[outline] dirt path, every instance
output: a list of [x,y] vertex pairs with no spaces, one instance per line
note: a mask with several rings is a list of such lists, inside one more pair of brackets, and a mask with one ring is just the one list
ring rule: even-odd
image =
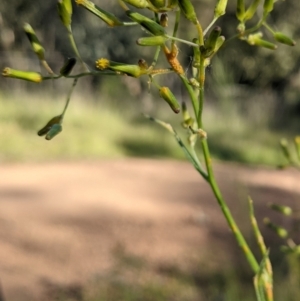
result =
[[[113,266],[115,250],[121,249],[125,252],[145,259],[152,264],[186,264],[193,258],[206,258],[213,248],[220,247],[225,249],[236,248],[229,231],[208,187],[189,164],[181,162],[134,159],[97,162],[2,165],[0,171],[0,280],[7,300],[36,300],[43,295],[45,283],[82,283],[97,274],[104,274]],[[265,206],[269,201],[289,204],[300,208],[300,173],[295,171],[279,171],[264,169],[242,167],[238,165],[217,164],[216,173],[234,214],[246,229],[248,224],[246,195],[250,193],[254,200],[259,219],[271,213]],[[284,219],[279,216],[279,222],[286,223]],[[212,261],[208,266],[218,265]]]

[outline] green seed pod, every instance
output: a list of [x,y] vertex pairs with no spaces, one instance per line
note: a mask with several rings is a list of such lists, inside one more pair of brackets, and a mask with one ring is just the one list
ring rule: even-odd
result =
[[236,15],[237,19],[241,22],[243,22],[245,15],[245,7],[244,0],[237,0]]
[[289,147],[288,143],[286,139],[281,139],[280,141],[280,145],[282,152],[284,156],[290,164],[291,162],[292,164],[292,158]]
[[177,114],[180,112],[180,106],[176,98],[169,88],[167,87],[161,87],[159,90],[160,97],[164,99],[169,105],[173,111],[174,112]]
[[178,0],[178,4],[180,8],[180,9],[186,18],[193,23],[196,24],[198,23],[197,16],[195,12],[194,6],[192,4],[190,0]]
[[297,155],[298,157],[299,162],[300,160],[300,136],[296,136],[294,139],[295,146]]
[[58,13],[62,22],[67,28],[71,25],[72,19],[72,7],[71,0],[58,0],[57,7]]
[[44,60],[46,58],[44,57],[45,51],[37,37],[34,30],[33,29],[30,24],[26,23],[25,23],[23,27],[24,30],[31,44],[33,50],[36,54],[40,60]]
[[292,214],[293,212],[293,210],[288,206],[279,205],[271,203],[270,202],[269,206],[271,209],[276,211],[284,215],[288,216]]
[[283,34],[280,32],[275,32],[273,36],[274,36],[275,40],[280,43],[290,46],[295,46],[296,44],[296,42],[287,36]]
[[261,39],[262,34],[261,32],[257,32],[259,33],[252,34],[248,36],[247,40],[248,44],[253,45],[254,45],[266,48],[273,50],[277,49],[277,45],[274,44],[268,41]]
[[26,71],[12,69],[8,67],[7,67],[3,69],[2,74],[4,77],[15,78],[32,82],[39,83],[43,80],[41,79],[43,79],[41,74],[36,72]]
[[144,37],[140,38],[136,41],[138,45],[143,46],[160,46],[165,44],[165,42],[169,39],[164,36],[151,36],[149,37]]
[[226,9],[228,1],[229,0],[218,0],[218,1],[215,7],[214,14],[214,18],[218,18],[226,13]]
[[88,0],[75,0],[75,1],[77,4],[82,6],[89,11],[98,17],[107,24],[107,25],[112,27],[117,26],[121,26],[123,23],[114,15],[102,9],[96,5],[92,2]]
[[264,15],[266,15],[270,13],[273,9],[274,5],[274,0],[265,0],[264,3],[263,7]]
[[253,1],[249,7],[246,11],[244,15],[244,19],[243,19],[244,21],[252,19],[252,18],[257,10],[259,3],[260,5],[261,0],[253,0]]
[[76,59],[74,58],[68,58],[64,65],[63,66],[60,70],[60,74],[63,76],[66,76],[70,74],[72,70],[76,63]]
[[60,124],[54,124],[50,129],[47,134],[45,138],[46,140],[50,140],[60,133],[62,130],[62,125]]
[[155,21],[140,14],[136,12],[134,12],[127,10],[129,11],[126,11],[127,16],[133,20],[134,21],[138,23],[149,32],[154,35],[156,36],[160,36],[165,35],[165,31],[163,27],[159,24],[155,22]]
[[164,27],[167,27],[168,25],[168,17],[167,13],[163,13],[162,15],[161,13],[160,20],[160,25]]
[[53,125],[57,124],[61,124],[62,120],[62,115],[57,115],[59,116],[56,116],[51,119],[48,122],[43,128],[39,130],[37,134],[40,136],[44,136],[45,135],[49,132]]
[[265,225],[272,230],[281,238],[286,238],[288,235],[288,231],[284,228],[280,226],[278,226],[273,223],[267,218],[265,218],[264,221]]

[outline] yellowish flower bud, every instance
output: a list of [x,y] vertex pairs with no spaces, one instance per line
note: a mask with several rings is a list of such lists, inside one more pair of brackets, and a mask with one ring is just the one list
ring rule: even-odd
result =
[[149,8],[149,2],[146,0],[122,0],[125,2],[137,8]]
[[43,79],[41,74],[36,72],[27,71],[17,70],[6,67],[6,68],[3,69],[2,74],[5,77],[15,78],[23,80],[32,81],[30,82],[40,83],[42,80]]
[[265,0],[264,3],[263,9],[264,11],[264,15],[266,15],[270,13],[273,9],[274,5],[274,0]]
[[40,60],[44,60],[46,58],[44,57],[45,51],[37,37],[34,30],[33,29],[30,24],[26,23],[25,23],[23,28],[31,44],[31,46],[33,50],[36,54]]
[[103,70],[108,69],[119,73],[123,73],[129,76],[135,77],[139,77],[149,72],[147,70],[143,68],[142,68],[138,65],[131,65],[110,61],[106,59],[102,58],[96,61],[96,68]]
[[194,7],[190,0],[178,0],[178,4],[180,8],[180,9],[186,18],[190,21],[195,24],[197,24],[198,20],[197,19],[197,15],[196,15]]
[[248,36],[247,40],[248,44],[253,45],[254,45],[266,48],[273,50],[277,49],[277,45],[274,44],[268,41],[261,39],[263,33],[259,32],[258,33],[252,34]]
[[167,87],[161,87],[159,90],[160,96],[168,103],[171,108],[176,114],[180,112],[180,106],[176,98],[169,88]]
[[253,0],[253,1],[249,7],[246,11],[244,17],[244,21],[252,19],[252,18],[257,10],[259,3],[260,5],[261,0]]
[[114,15],[102,9],[96,5],[92,2],[88,0],[75,0],[75,2],[79,5],[83,6],[86,9],[91,12],[98,17],[104,21],[107,25],[112,27],[117,26],[121,26],[123,23]]
[[215,7],[214,14],[214,18],[217,18],[225,14],[228,1],[229,0],[218,0],[218,1]]
[[243,22],[245,15],[245,7],[244,0],[237,0],[236,15],[237,19],[241,22]]
[[72,19],[72,5],[71,0],[58,0],[57,7],[58,13],[62,22],[67,28],[71,25]]

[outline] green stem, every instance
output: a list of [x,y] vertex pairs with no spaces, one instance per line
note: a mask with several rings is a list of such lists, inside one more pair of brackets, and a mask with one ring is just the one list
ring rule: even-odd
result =
[[234,235],[239,245],[243,251],[249,264],[252,269],[254,273],[257,273],[259,269],[259,264],[253,254],[244,238],[235,221],[224,199],[223,198],[219,188],[216,182],[212,167],[211,158],[207,141],[205,138],[201,142],[204,157],[207,170],[208,177],[208,181],[214,194],[230,228]]
[[78,79],[79,78],[75,78],[73,82],[73,84],[67,96],[67,98],[65,106],[61,115],[61,119],[63,119],[67,109],[70,102],[71,96],[77,83]]
[[188,40],[185,40],[175,37],[168,35],[166,35],[164,36],[174,41],[177,41],[194,47],[199,47],[199,45],[195,43],[187,41]]
[[[180,12],[182,11],[178,10],[176,13],[175,19],[175,23],[172,36],[174,37],[172,38],[176,37],[179,25],[180,17]],[[171,46],[171,50],[173,48],[175,41],[176,40],[172,40]]]
[[203,32],[203,36],[205,36],[210,29],[218,19],[218,17],[215,17],[212,21]]
[[206,68],[204,62],[204,58],[201,57],[200,59],[199,74],[199,86],[200,84],[199,93],[199,108],[196,114],[198,126],[200,128],[202,128],[202,115],[204,103],[204,93],[205,75],[205,70]]
[[86,72],[89,72],[89,69],[82,59],[79,53],[74,37],[72,31],[71,26],[69,26],[68,30],[68,34],[71,45],[78,59],[79,59],[83,66]]

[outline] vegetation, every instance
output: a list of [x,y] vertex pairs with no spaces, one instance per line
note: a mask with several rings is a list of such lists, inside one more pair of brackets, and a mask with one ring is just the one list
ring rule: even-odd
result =
[[[237,244],[241,249],[252,272],[256,298],[260,301],[273,301],[273,273],[268,250],[257,224],[252,201],[249,197],[250,219],[255,237],[261,253],[259,260],[250,247],[231,213],[215,179],[210,148],[211,131],[205,122],[205,103],[206,71],[218,52],[227,47],[230,40],[236,38],[250,45],[273,50],[277,49],[277,43],[294,46],[295,42],[289,37],[283,33],[273,29],[273,25],[268,23],[268,17],[273,10],[275,1],[271,0],[260,1],[254,0],[249,4],[242,1],[236,1],[237,34],[226,40],[222,33],[222,28],[214,25],[226,12],[228,0],[218,0],[215,5],[212,18],[208,26],[204,28],[191,0],[166,1],[146,0],[142,1],[128,0],[118,1],[130,21],[123,21],[117,16],[99,7],[89,0],[75,0],[76,3],[95,15],[111,27],[124,27],[129,33],[131,26],[142,27],[148,35],[144,33],[135,42],[140,46],[153,48],[153,58],[150,65],[143,59],[139,59],[137,63],[116,62],[111,58],[102,57],[96,60],[96,70],[90,67],[88,62],[85,62],[79,53],[72,31],[72,18],[73,8],[70,0],[59,0],[57,6],[59,15],[76,58],[68,58],[58,73],[53,71],[46,59],[45,50],[33,28],[27,22],[23,28],[40,63],[49,74],[45,76],[35,71],[25,71],[8,67],[4,68],[2,74],[6,77],[15,78],[38,83],[49,80],[53,81],[64,78],[72,79],[72,84],[66,97],[66,102],[62,111],[52,117],[38,132],[38,136],[45,136],[46,140],[51,140],[61,133],[64,119],[75,87],[82,77],[91,76],[109,76],[114,78],[127,76],[135,78],[147,77],[149,88],[155,90],[159,97],[166,102],[174,113],[182,112],[182,125],[187,135],[187,142],[182,140],[179,134],[170,123],[148,116],[148,119],[155,122],[172,134],[180,147],[199,174],[209,185],[234,236]],[[172,90],[161,78],[173,78],[175,76],[182,85],[189,100],[189,107],[186,100],[179,102]],[[190,72],[186,72],[177,47],[180,42],[192,48],[192,58]],[[178,29],[183,16],[192,26],[192,36],[186,36],[182,37],[178,35]],[[173,15],[172,32],[167,31],[168,22],[168,15]],[[77,59],[82,67],[75,74],[71,73]],[[263,29],[268,31],[273,40],[263,37]],[[159,65],[159,58],[163,58],[169,67]],[[226,140],[233,144],[234,137],[225,134]],[[153,13],[151,19],[145,9]],[[132,6],[139,11],[131,10]]]

